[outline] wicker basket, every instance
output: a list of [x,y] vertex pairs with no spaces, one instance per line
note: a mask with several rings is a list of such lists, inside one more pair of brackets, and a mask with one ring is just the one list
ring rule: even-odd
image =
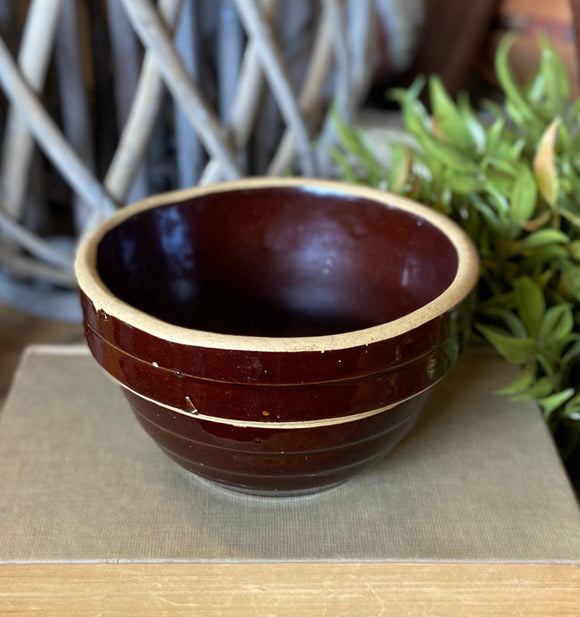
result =
[[[329,163],[322,149],[312,148],[313,143],[330,143],[334,139],[327,111],[332,104],[348,122],[358,109],[369,88],[376,63],[377,23],[385,23],[385,0],[161,0],[156,5],[149,0],[33,0],[25,4],[0,0],[0,82],[6,98],[2,100],[3,148],[0,170],[0,300],[22,309],[54,318],[72,320],[80,318],[71,258],[78,238],[84,231],[122,205],[159,191],[248,175],[297,173],[307,176],[326,176]],[[398,9],[406,3],[391,0]],[[420,8],[421,0],[410,3]]]

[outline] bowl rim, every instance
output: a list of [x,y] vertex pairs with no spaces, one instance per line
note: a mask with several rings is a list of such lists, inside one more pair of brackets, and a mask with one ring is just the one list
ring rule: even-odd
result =
[[[338,181],[301,178],[252,177],[160,193],[124,207],[86,233],[77,247],[74,268],[79,288],[93,304],[96,312],[101,312],[160,339],[176,344],[226,350],[276,352],[322,352],[364,346],[396,337],[416,328],[449,311],[466,297],[476,285],[479,275],[479,256],[473,243],[466,233],[447,216],[408,198],[375,188]],[[97,271],[96,260],[98,245],[107,233],[138,213],[157,207],[198,197],[211,193],[259,189],[266,188],[296,188],[324,194],[330,193],[347,197],[359,197],[408,212],[425,220],[442,232],[455,248],[458,259],[457,272],[451,284],[433,300],[412,312],[394,320],[367,328],[329,335],[297,337],[266,337],[226,334],[193,329],[171,324],[132,306],[115,296],[105,285]]]

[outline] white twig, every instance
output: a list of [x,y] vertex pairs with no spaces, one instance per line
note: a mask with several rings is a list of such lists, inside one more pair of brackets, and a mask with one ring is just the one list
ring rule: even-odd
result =
[[5,93],[13,105],[18,105],[29,128],[47,155],[76,192],[93,208],[97,210],[104,216],[108,215],[114,211],[115,205],[113,201],[90,171],[70,146],[54,122],[24,79],[6,46],[4,42],[0,37],[0,82]]
[[[337,111],[345,122],[351,122],[353,114],[364,92],[358,88],[365,80],[359,76],[353,77],[353,60],[348,52],[349,47],[348,40],[348,30],[345,18],[346,10],[342,2],[335,0],[324,0],[324,9],[330,24],[336,68],[334,103]],[[334,126],[328,113],[318,139],[319,144],[333,144],[336,140]],[[329,157],[325,152],[319,151],[317,155],[317,160],[321,173],[326,174],[330,165]],[[361,3],[356,6],[356,10],[372,11],[372,6],[365,0],[361,0]],[[360,20],[370,26],[370,14],[367,20]],[[371,36],[370,31],[367,36]]]
[[[58,85],[61,104],[61,113],[63,130],[71,146],[84,162],[90,170],[94,172],[95,167],[92,132],[89,118],[88,103],[83,75],[83,61],[80,43],[79,21],[77,0],[62,0],[54,51]],[[90,207],[77,195],[73,195],[73,206],[75,226],[79,232],[86,227],[91,211]]]
[[76,285],[76,279],[71,263],[67,269],[63,269],[42,263],[32,259],[13,253],[8,246],[4,246],[0,245],[0,263],[13,275],[19,278],[30,277],[50,282],[55,284],[72,288]]
[[221,121],[224,125],[228,124],[240,75],[241,58],[243,47],[243,30],[234,6],[231,0],[223,1],[219,4],[217,40],[218,90],[218,101]]
[[[34,142],[28,128],[19,102],[13,102],[13,106],[10,110],[3,147],[2,167],[0,175],[4,203],[7,210],[14,218],[20,218],[24,203],[32,158]],[[43,86],[51,54],[60,6],[60,0],[33,0],[29,9],[18,59],[21,70],[32,90],[39,91]]]
[[257,46],[250,40],[246,49],[242,63],[236,98],[230,114],[229,123],[231,130],[233,143],[239,152],[246,147],[255,124],[264,87],[264,76],[259,61]]
[[166,29],[156,10],[149,0],[122,0],[135,29],[143,43],[154,56],[159,70],[172,94],[179,103],[195,128],[201,140],[211,155],[218,159],[222,165],[225,176],[232,179],[240,177],[241,173],[235,159],[235,155],[227,140],[227,132],[221,125],[215,113],[195,83],[190,77],[173,45]]
[[352,97],[354,106],[358,105],[360,99],[367,91],[370,84],[374,66],[373,60],[377,43],[377,38],[372,29],[376,29],[376,7],[375,0],[347,0],[349,7],[349,18],[347,28],[349,39],[350,73],[353,90]]
[[213,159],[208,162],[203,171],[199,179],[199,185],[207,185],[212,184],[217,182],[221,180],[220,167],[219,162]]
[[25,228],[0,209],[0,229],[7,235],[16,241],[22,247],[40,259],[57,266],[70,269],[71,267],[71,257],[62,253],[54,248],[51,244],[43,240]]
[[345,9],[344,4],[335,0],[324,0],[325,12],[329,21],[331,36],[336,64],[336,85],[334,101],[338,111],[341,115],[345,122],[349,122],[351,118],[352,105],[351,101],[352,95],[352,83],[350,72],[350,60],[348,50],[348,41],[345,20]]
[[[330,33],[330,23],[323,13],[320,19],[312,55],[299,100],[300,107],[304,116],[312,127],[312,122],[317,120],[316,115],[322,110],[322,99],[324,91],[324,85],[332,66],[332,51]],[[283,135],[276,152],[267,171],[269,175],[279,175],[289,168],[296,149],[296,142],[293,132],[287,128]]]
[[235,0],[240,16],[246,30],[257,45],[262,65],[274,96],[286,121],[294,131],[300,155],[300,165],[303,174],[309,176],[314,175],[314,164],[311,150],[310,137],[285,67],[283,59],[270,26],[262,10],[254,0]]
[[[173,101],[175,147],[176,151],[177,183],[178,187],[183,188],[195,185],[199,180],[206,156],[196,132],[177,102]],[[201,62],[201,47],[202,34],[201,25],[202,19],[200,2],[186,2],[183,6],[174,37],[175,45],[189,74],[196,80],[200,80]]]
[[[139,57],[138,40],[122,5],[116,0],[108,0],[107,4],[108,12],[108,23],[114,67],[113,73],[116,109],[116,116],[119,133],[121,133],[131,108],[131,103],[135,96],[139,77]],[[146,166],[141,164],[138,168],[128,194],[128,201],[136,201],[147,196],[149,192]]]
[[[133,103],[123,130],[115,153],[104,180],[104,184],[108,192],[120,203],[124,202],[134,179],[144,158],[153,133],[163,98],[164,86],[152,53],[147,51],[144,58],[143,65]],[[158,9],[169,29],[173,29],[180,11],[182,0],[161,0]]]
[[127,118],[138,82],[139,72],[138,41],[122,5],[116,0],[107,0],[107,19],[113,64],[114,96],[118,129],[121,130]]
[[[259,60],[259,53],[256,43],[250,39],[247,44],[242,63],[236,96],[231,112],[229,120],[230,138],[237,153],[242,153],[246,148],[256,122],[265,84],[263,72]],[[207,164],[199,180],[200,184],[209,184],[220,180],[220,169],[213,159]],[[279,0],[263,0],[263,9],[268,21],[273,18]]]

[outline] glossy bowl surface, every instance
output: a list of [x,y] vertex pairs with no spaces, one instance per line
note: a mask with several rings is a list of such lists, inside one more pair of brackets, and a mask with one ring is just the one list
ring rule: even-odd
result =
[[96,360],[122,387],[139,422],[169,456],[194,473],[240,490],[269,494],[296,494],[334,485],[384,455],[412,428],[430,388],[456,364],[470,312],[470,293],[477,282],[478,264],[475,248],[463,232],[446,217],[406,199],[363,187],[317,180],[257,178],[163,194],[125,208],[88,235],[79,247],[76,262],[87,340]]

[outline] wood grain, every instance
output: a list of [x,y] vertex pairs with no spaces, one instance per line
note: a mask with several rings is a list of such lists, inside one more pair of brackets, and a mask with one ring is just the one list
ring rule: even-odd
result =
[[481,616],[572,617],[580,616],[580,569],[574,566],[558,565],[395,564],[377,563],[320,563],[272,564],[148,564],[8,565],[0,566],[0,615],[58,617],[65,615],[104,617],[112,615],[136,615],[147,617],[203,615],[207,617],[228,616],[279,616],[297,617],[309,615],[340,617],[384,616],[475,617]]

